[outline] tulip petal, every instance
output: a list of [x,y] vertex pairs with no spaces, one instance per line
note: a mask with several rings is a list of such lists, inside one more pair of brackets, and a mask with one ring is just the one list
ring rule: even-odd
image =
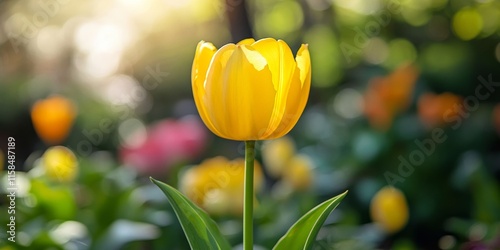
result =
[[204,82],[206,75],[207,71],[213,56],[217,50],[215,46],[211,43],[203,41],[200,41],[197,46],[197,47],[192,67],[191,78],[193,86],[197,82]]
[[224,71],[222,84],[225,90],[222,101],[225,105],[225,109],[218,111],[217,124],[222,123],[226,125],[226,138],[238,140],[259,140],[264,132],[267,131],[269,122],[271,117],[275,102],[276,91],[273,86],[271,79],[271,74],[266,59],[257,51],[247,45],[242,45],[237,47],[228,62]]
[[309,95],[311,78],[310,56],[306,45],[302,45],[297,54],[296,60],[297,66],[294,72],[286,100],[286,108],[280,123],[272,134],[264,139],[269,139],[278,138],[286,134],[294,127],[301,115],[305,107]]
[[252,47],[265,57],[269,65],[269,67],[272,73],[273,81],[274,86],[277,91],[281,84],[282,85],[288,83],[291,76],[295,67],[295,63],[292,52],[288,46],[284,41],[280,40],[276,41],[275,39],[270,38],[266,38],[258,41],[251,45]]
[[310,62],[310,55],[308,50],[308,46],[307,44],[303,44],[297,53],[296,59],[297,65],[300,70],[300,78],[302,86],[306,83],[310,84],[311,77]]
[[204,84],[204,88],[206,92],[203,98],[203,102],[208,118],[214,126],[213,132],[217,135],[224,138],[228,138],[228,125],[226,122],[224,117],[227,104],[223,100],[225,93],[225,88],[223,80],[223,73],[229,59],[235,50],[236,45],[232,44],[227,44],[219,49],[215,54],[213,58],[207,73],[207,78]]
[[262,39],[251,45],[267,59],[269,66],[272,73],[274,89],[277,90],[276,101],[274,108],[272,117],[268,126],[268,131],[262,136],[266,137],[270,135],[279,125],[283,117],[286,106],[286,101],[292,78],[296,65],[293,55],[288,45],[284,41],[280,40],[277,41],[271,38],[265,38],[267,39]]
[[206,93],[205,92],[204,84],[206,79],[207,72],[210,65],[212,59],[217,50],[213,44],[206,42],[202,41],[198,43],[192,68],[192,72],[191,76],[192,82],[193,96],[198,110],[203,121],[206,125],[213,133],[217,134],[219,133],[208,116],[207,111],[203,103],[203,99]]

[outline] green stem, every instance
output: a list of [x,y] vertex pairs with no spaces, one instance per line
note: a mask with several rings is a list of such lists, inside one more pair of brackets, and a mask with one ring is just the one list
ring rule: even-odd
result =
[[253,208],[254,190],[253,186],[254,180],[254,165],[255,145],[255,141],[245,141],[245,165],[244,188],[244,206],[243,229],[243,242],[244,250],[253,250]]

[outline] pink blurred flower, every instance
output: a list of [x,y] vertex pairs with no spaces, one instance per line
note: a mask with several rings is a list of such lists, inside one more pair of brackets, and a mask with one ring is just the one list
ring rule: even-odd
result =
[[151,174],[164,173],[173,165],[182,161],[186,161],[197,157],[205,147],[207,139],[207,132],[203,124],[195,117],[187,116],[178,120],[166,119],[153,124],[149,128],[144,142],[139,145],[132,147],[123,145],[119,152],[122,162],[131,167],[144,174]]

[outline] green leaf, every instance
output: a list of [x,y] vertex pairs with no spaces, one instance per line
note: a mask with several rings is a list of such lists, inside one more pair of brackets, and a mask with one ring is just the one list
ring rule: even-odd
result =
[[220,249],[222,250],[231,249],[230,245],[222,235],[219,230],[216,224],[203,210],[198,207],[182,194],[174,188],[164,183],[151,178],[150,178],[152,182],[158,186],[165,194],[170,202],[178,218],[186,236],[191,247],[191,249],[205,249],[209,250],[214,249]]
[[311,210],[298,220],[278,242],[274,247],[273,250],[305,249],[310,249],[321,227],[328,216],[340,203],[347,193],[347,191],[322,203]]
[[52,184],[40,179],[34,178],[31,182],[31,187],[30,191],[36,198],[39,204],[39,208],[43,211],[42,213],[50,219],[69,220],[74,219],[77,209],[76,204],[75,197],[71,189],[71,186],[67,185]]

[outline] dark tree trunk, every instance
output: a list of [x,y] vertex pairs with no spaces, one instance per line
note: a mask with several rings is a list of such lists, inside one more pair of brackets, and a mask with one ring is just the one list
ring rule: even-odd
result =
[[249,20],[246,5],[244,0],[225,0],[225,7],[226,15],[228,19],[230,27],[231,36],[234,43],[238,42],[243,39],[253,37],[253,32]]

